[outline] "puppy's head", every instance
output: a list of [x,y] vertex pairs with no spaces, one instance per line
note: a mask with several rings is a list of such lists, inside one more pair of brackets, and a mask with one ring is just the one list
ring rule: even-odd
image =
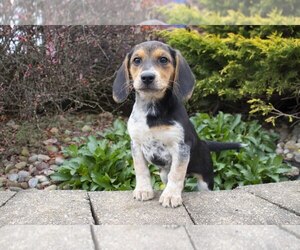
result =
[[173,93],[182,99],[188,99],[191,95],[194,87],[195,79],[189,66],[186,61],[182,56],[179,51],[175,50],[163,43],[156,41],[151,41],[142,43],[134,47],[130,53],[126,55],[126,57],[122,65],[118,71],[113,86],[113,97],[116,102],[123,102],[127,97],[132,87],[144,99],[149,99],[153,100],[162,98],[164,95],[167,89],[172,89]]

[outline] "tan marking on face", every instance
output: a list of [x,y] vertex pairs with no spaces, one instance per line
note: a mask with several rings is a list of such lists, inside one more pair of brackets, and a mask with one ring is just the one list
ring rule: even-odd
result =
[[[144,70],[149,70],[149,68],[145,69],[144,66],[145,64],[148,67],[152,68],[156,75],[156,80],[154,84],[155,88],[162,90],[161,92],[143,93],[146,97],[150,97],[159,99],[163,96],[165,91],[172,83],[172,79],[174,78],[175,70],[173,64],[172,57],[169,52],[163,49],[159,48],[154,49],[149,51],[148,49],[138,48],[132,55],[130,65],[130,73],[133,80],[133,84],[135,89],[140,89],[143,85],[141,81],[141,75]],[[161,57],[166,57],[169,62],[164,65],[158,62]],[[141,65],[134,65],[133,60],[137,57],[142,59]]]
[[142,49],[138,49],[138,50],[134,52],[131,58],[129,70],[130,70],[130,74],[133,80],[135,81],[140,75],[142,71],[142,67],[140,66],[136,66],[133,62],[134,59],[138,57],[142,59],[143,62],[145,60],[147,55],[146,56],[146,51]]

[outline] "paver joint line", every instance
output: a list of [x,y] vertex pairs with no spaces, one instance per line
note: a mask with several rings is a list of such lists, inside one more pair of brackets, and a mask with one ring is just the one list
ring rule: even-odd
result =
[[300,240],[300,237],[295,233],[283,227],[281,226],[283,225],[277,225],[278,228],[294,236],[298,239]]
[[256,197],[266,201],[274,205],[275,205],[280,208],[291,213],[295,214],[296,216],[300,216],[300,213],[294,210],[281,205],[275,202],[271,201],[268,199],[259,195],[252,191],[253,192],[246,190],[246,192],[255,196]]
[[90,225],[90,229],[92,238],[94,245],[95,250],[99,250],[101,249],[99,245],[99,242],[97,241],[97,237],[96,237],[93,225]]
[[193,224],[196,225],[196,223],[193,217],[189,211],[184,203],[182,204],[190,218]]
[[90,197],[89,193],[87,193],[88,198],[91,211],[91,212],[94,222],[95,225],[100,225],[98,218],[97,219],[96,213],[94,209],[94,207]]
[[197,249],[190,234],[189,233],[186,227],[184,226],[185,231],[188,236],[189,239],[192,246],[194,250],[198,250]]
[[16,196],[17,192],[16,192],[8,199],[7,198],[7,202],[6,200],[1,206],[0,204],[0,208],[5,206],[8,202]]

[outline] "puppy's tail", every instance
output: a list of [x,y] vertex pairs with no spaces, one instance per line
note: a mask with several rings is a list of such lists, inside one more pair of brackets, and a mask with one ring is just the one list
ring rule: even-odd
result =
[[238,150],[242,148],[247,146],[247,144],[238,143],[230,142],[224,142],[226,143],[220,142],[210,141],[206,141],[207,144],[210,151],[217,152],[225,150]]

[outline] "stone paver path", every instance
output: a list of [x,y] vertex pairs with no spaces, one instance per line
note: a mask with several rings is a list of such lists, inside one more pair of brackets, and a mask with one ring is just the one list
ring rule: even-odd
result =
[[96,192],[74,191],[22,191],[17,193],[11,192],[0,192],[0,249],[88,249],[233,249],[300,249],[300,181],[298,181],[245,187],[231,191],[226,191],[185,193],[183,196],[184,206],[174,209],[164,208],[158,203],[159,192],[152,201],[140,202],[132,199],[132,192]]

